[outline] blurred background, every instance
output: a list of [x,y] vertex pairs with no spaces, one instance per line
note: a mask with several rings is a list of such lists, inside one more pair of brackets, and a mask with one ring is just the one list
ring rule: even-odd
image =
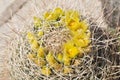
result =
[[7,7],[11,5],[15,0],[0,0],[0,14],[4,11],[5,11]]

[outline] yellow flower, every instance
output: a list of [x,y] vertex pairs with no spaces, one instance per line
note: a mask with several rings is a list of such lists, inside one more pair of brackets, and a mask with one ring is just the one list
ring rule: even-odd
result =
[[36,56],[36,54],[31,53],[33,54],[29,53],[28,56],[28,58],[32,60],[35,64],[41,67],[45,65],[47,63],[43,60],[45,59],[38,59]]
[[49,52],[47,56],[46,55],[46,59],[50,66],[53,67],[57,66],[58,63],[55,59],[53,55],[53,53]]
[[71,30],[76,30],[80,27],[79,20],[79,12],[75,11],[74,11],[70,10],[72,11],[67,11],[65,14],[65,22],[67,27]]
[[48,12],[44,13],[44,19],[46,19],[50,16],[51,12]]
[[78,47],[87,47],[90,42],[90,40],[88,39],[78,39],[74,38],[73,40],[75,45]]
[[70,40],[64,44],[63,47],[64,49],[68,49],[73,46],[74,46],[74,42],[71,40]]
[[41,19],[37,17],[34,17],[34,26],[37,27],[41,27]]
[[37,55],[33,53],[31,54],[30,52],[28,55],[29,60],[30,59],[36,64],[41,67],[41,66],[45,65],[46,61],[45,63],[44,59],[39,59],[35,56]]
[[80,22],[79,19],[80,21],[80,17],[79,12],[75,11],[71,11],[73,10],[69,11],[66,11],[65,16],[65,21],[66,25],[69,29],[74,31],[78,29],[83,29],[81,30],[86,31],[88,27],[87,23],[84,21]]
[[64,65],[69,66],[71,61],[71,59],[68,54],[64,53],[63,57],[63,61]]
[[44,48],[40,47],[39,48],[37,51],[37,57],[40,58],[44,58],[45,54],[44,52]]
[[74,38],[73,40],[76,46],[79,47],[83,47],[84,45],[84,41],[82,39],[78,39]]
[[40,37],[45,33],[43,31],[39,31],[37,35],[39,37]]
[[60,71],[62,67],[62,65],[57,62],[57,59],[56,61],[52,53],[48,53],[48,56],[47,54],[46,59],[48,63],[50,66],[51,67],[53,67],[56,71]]
[[61,62],[63,61],[63,54],[62,53],[58,53],[57,58],[58,61]]
[[55,20],[57,20],[59,17],[60,19],[60,17],[63,13],[63,12],[61,8],[56,8],[53,12],[49,13],[45,13],[45,18],[50,21]]
[[27,33],[27,37],[30,41],[31,40],[35,39],[35,36],[30,32]]
[[72,35],[74,39],[83,39],[87,37],[87,34],[85,32],[81,31],[72,31]]
[[57,8],[54,10],[54,14],[55,13],[58,18],[63,12],[61,8]]
[[38,42],[35,37],[31,32],[28,32],[27,37],[29,41],[30,45],[33,50],[37,50],[39,46]]
[[36,51],[39,47],[39,45],[36,39],[34,39],[31,44],[31,46],[32,50]]
[[69,56],[71,58],[75,58],[79,53],[78,48],[73,46],[72,48],[71,46],[68,50]]
[[64,47],[65,53],[69,54],[70,59],[71,58],[75,58],[79,52],[77,48],[78,47],[75,47],[73,42],[71,40],[69,43],[68,41],[65,45],[64,43]]
[[88,24],[84,21],[81,21],[80,24],[80,28],[85,32],[86,32],[88,28]]
[[71,21],[67,22],[67,25],[70,30],[74,31],[80,28],[80,23],[77,21],[75,21],[72,19],[69,20]]
[[64,65],[69,66],[71,63],[71,58],[69,56],[69,54],[68,54],[66,49],[64,49],[63,60]]
[[46,76],[48,76],[52,73],[51,72],[50,68],[49,68],[45,66],[41,69],[41,73]]

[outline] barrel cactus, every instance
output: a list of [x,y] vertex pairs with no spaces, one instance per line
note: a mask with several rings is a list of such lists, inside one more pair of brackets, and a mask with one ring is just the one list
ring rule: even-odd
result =
[[106,30],[99,27],[100,25],[91,18],[88,18],[87,14],[86,16],[82,15],[79,10],[73,9],[65,9],[60,7],[56,7],[56,8],[51,9],[44,12],[41,17],[35,15],[33,18],[32,24],[25,26],[25,29],[19,34],[15,34],[17,35],[12,41],[8,49],[7,48],[10,57],[8,62],[9,64],[9,69],[11,80],[119,80],[119,75],[120,70],[119,65],[120,65],[119,56],[120,58],[119,49],[120,46],[119,41],[119,34],[117,30],[113,29]]

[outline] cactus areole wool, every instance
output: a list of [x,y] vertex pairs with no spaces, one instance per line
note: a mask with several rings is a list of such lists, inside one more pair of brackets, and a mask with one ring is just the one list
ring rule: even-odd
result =
[[41,74],[45,76],[49,76],[55,73],[54,72],[54,71],[66,74],[74,72],[74,69],[72,69],[72,66],[77,66],[81,63],[80,62],[78,59],[78,58],[82,58],[84,55],[90,51],[90,41],[91,43],[90,37],[90,33],[89,26],[86,21],[81,19],[81,16],[79,12],[75,10],[64,10],[60,8],[55,8],[54,10],[46,11],[41,18],[39,17],[34,17],[33,28],[31,31],[28,31],[26,36],[29,44],[30,48],[28,51],[28,58],[41,68]]

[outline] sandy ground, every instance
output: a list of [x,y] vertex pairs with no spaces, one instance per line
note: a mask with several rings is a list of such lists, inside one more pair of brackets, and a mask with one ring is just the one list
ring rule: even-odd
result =
[[[5,25],[0,26],[0,80],[9,80],[9,78],[7,74],[8,73],[7,66],[10,66],[8,65],[7,64],[6,60],[8,57],[9,53],[7,54],[5,50],[6,47],[8,43],[11,43],[9,42],[11,41],[7,42],[6,41],[7,38],[9,41],[9,36],[10,38],[12,34],[11,30],[12,32],[11,27],[12,29],[21,30],[25,27],[25,23],[29,24],[32,21],[30,20],[35,14],[36,16],[36,12],[39,12],[34,9],[36,9],[33,4],[34,3],[29,0],[22,8],[18,10],[18,12],[14,15],[13,15],[11,20],[8,20],[10,21],[4,24]],[[94,0],[94,2],[92,2],[89,0],[76,0],[76,2],[73,1],[75,0],[71,0],[67,2],[67,0],[63,0],[61,3],[61,0],[57,0],[58,2],[56,3],[59,3],[58,6],[69,8],[71,7],[72,2],[73,3],[76,3],[76,5],[72,5],[75,9],[76,6],[78,9],[81,8],[80,10],[84,13],[90,12],[88,13],[92,15],[90,16],[94,18],[94,19],[98,19],[98,23],[100,23],[103,19],[102,15],[101,4],[98,0]],[[39,14],[45,11],[46,10],[50,9],[55,7],[54,2],[56,2],[56,0],[41,0],[39,3],[35,2],[38,4],[40,4],[39,11],[40,9],[40,13]],[[3,1],[7,1],[2,5],[1,0],[0,0],[0,10],[2,10],[2,11],[6,9],[4,5],[8,6],[9,4],[11,2],[9,2],[10,0],[2,0]],[[9,3],[8,4],[5,4],[5,3]],[[101,18],[98,17],[102,16],[101,17]],[[10,1],[14,1],[12,0]],[[96,3],[97,1],[97,5]],[[9,14],[8,12],[7,14]],[[103,25],[105,25],[104,23]],[[9,26],[10,25],[12,26]]]
[[4,11],[5,11],[7,7],[11,5],[15,0],[0,0],[0,14]]

